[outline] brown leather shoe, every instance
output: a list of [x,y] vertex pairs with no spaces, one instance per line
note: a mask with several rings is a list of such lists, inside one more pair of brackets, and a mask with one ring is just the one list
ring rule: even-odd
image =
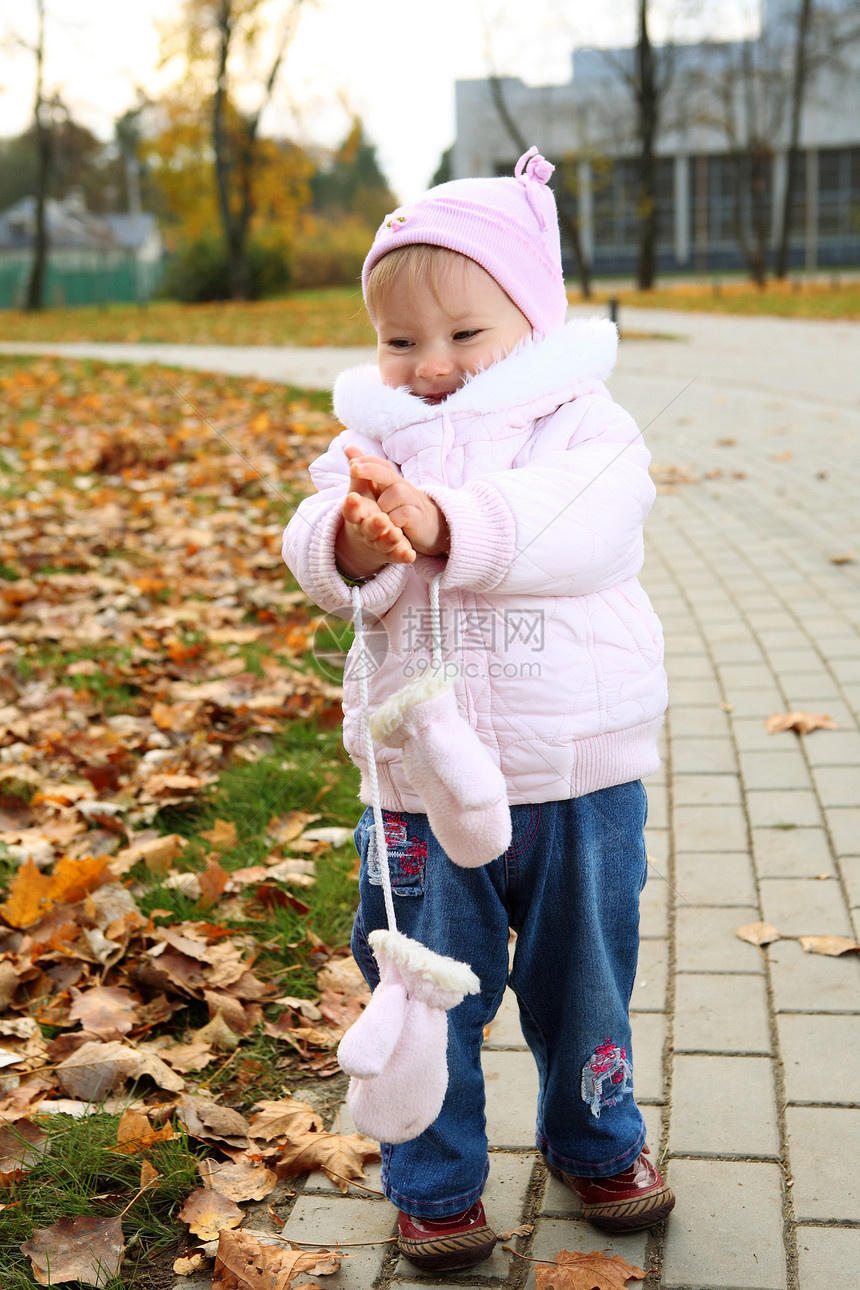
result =
[[583,1216],[596,1227],[611,1232],[629,1232],[649,1228],[667,1217],[675,1205],[675,1194],[664,1182],[659,1172],[647,1157],[647,1147],[634,1164],[627,1169],[609,1177],[585,1178],[564,1173],[546,1162],[548,1169],[577,1195],[582,1205]]
[[463,1213],[439,1219],[433,1219],[411,1216],[400,1210],[398,1224],[398,1245],[403,1256],[419,1269],[431,1271],[460,1269],[474,1265],[489,1257],[496,1243],[496,1235],[487,1224],[482,1203],[479,1201]]

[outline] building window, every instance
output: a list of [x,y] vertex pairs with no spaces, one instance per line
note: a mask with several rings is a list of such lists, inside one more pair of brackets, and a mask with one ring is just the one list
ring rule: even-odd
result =
[[746,153],[699,156],[692,159],[690,190],[690,215],[694,241],[697,246],[736,245],[740,237],[749,238],[753,233],[755,224],[763,232],[770,229],[772,202],[772,166],[770,156],[753,158]]
[[[602,250],[634,249],[638,247],[640,232],[639,203],[639,169],[637,160],[625,159],[616,161],[600,160],[592,163],[595,243]],[[674,164],[672,158],[657,158],[655,182],[657,211],[657,243],[672,245],[674,236]]]
[[860,147],[833,149],[820,149],[818,155],[818,227],[820,236],[860,236]]

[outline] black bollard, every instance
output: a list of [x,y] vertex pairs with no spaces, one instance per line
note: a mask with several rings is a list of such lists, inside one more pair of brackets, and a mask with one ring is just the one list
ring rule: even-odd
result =
[[619,303],[618,298],[613,297],[608,300],[609,316],[609,320],[618,326]]

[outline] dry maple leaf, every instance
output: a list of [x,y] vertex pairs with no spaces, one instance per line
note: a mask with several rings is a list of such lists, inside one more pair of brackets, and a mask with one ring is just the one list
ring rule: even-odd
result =
[[320,991],[330,991],[351,997],[355,997],[364,1002],[370,1001],[370,990],[359,968],[351,954],[344,957],[331,959],[317,972],[317,981]]
[[177,1102],[177,1115],[189,1135],[200,1140],[213,1141],[244,1149],[248,1148],[248,1123],[237,1111],[201,1097],[184,1094]]
[[323,1129],[324,1123],[321,1117],[309,1104],[288,1096],[278,1100],[265,1100],[255,1104],[255,1113],[250,1121],[248,1133],[251,1138],[266,1141],[291,1138],[298,1134],[307,1133]]
[[47,1136],[39,1126],[27,1119],[20,1119],[12,1123],[4,1123],[0,1129],[0,1186],[7,1186],[20,1174],[31,1168],[42,1158],[47,1148]]
[[803,710],[770,715],[765,724],[769,734],[793,730],[799,734],[805,735],[816,729],[822,729],[835,730],[839,728],[829,715],[824,714],[810,713]]
[[800,936],[798,939],[804,951],[817,954],[836,957],[852,952],[860,952],[860,944],[855,939],[837,935],[828,935],[826,936]]
[[211,859],[208,864],[206,870],[196,875],[201,894],[201,903],[203,908],[207,909],[213,905],[223,893],[228,883],[228,875],[216,859]]
[[764,922],[758,922],[742,926],[734,931],[737,938],[760,947],[781,939],[779,931],[774,927]]
[[119,1039],[134,1027],[135,1021],[135,1008],[141,1002],[128,991],[120,987],[106,986],[96,986],[82,992],[72,987],[72,1004],[69,1010],[69,1021],[81,1021],[82,1029],[105,1040]]
[[201,831],[200,836],[207,840],[213,847],[220,851],[224,851],[235,846],[237,841],[237,835],[235,822],[216,819],[213,828]]
[[288,1244],[262,1233],[258,1234],[252,1231],[226,1232],[220,1234],[212,1290],[286,1290],[295,1276],[303,1272],[312,1272],[317,1275],[328,1275],[340,1270],[341,1256],[331,1251],[306,1251],[290,1249]]
[[34,1230],[30,1239],[20,1246],[21,1251],[30,1258],[34,1277],[39,1284],[47,1285],[70,1281],[79,1281],[88,1285],[103,1286],[119,1274],[125,1247],[120,1218],[105,1219],[89,1216],[72,1218],[63,1218],[47,1228]]
[[209,1187],[203,1187],[190,1192],[178,1214],[179,1218],[188,1225],[191,1232],[198,1236],[203,1242],[217,1239],[220,1231],[237,1227],[244,1219],[244,1211],[232,1200]]
[[208,1158],[199,1162],[198,1167],[204,1187],[214,1189],[227,1198],[237,1202],[245,1202],[253,1200],[261,1200],[273,1190],[277,1182],[277,1176],[259,1161],[254,1161],[245,1156],[238,1159],[231,1163],[225,1163]]
[[104,1094],[124,1083],[126,1079],[149,1075],[159,1087],[175,1092],[181,1092],[185,1086],[184,1080],[155,1055],[133,1048],[118,1041],[102,1042],[91,1041],[83,1045],[57,1066],[58,1081],[66,1093],[90,1101],[96,1101]]
[[186,1257],[179,1257],[174,1261],[172,1270],[179,1276],[189,1276],[208,1267],[211,1262],[211,1257],[203,1252],[196,1252]]
[[609,1257],[599,1250],[584,1253],[561,1250],[552,1265],[536,1264],[535,1279],[535,1290],[625,1290],[628,1280],[643,1280],[647,1274],[641,1268],[629,1265],[620,1255]]
[[37,922],[50,903],[51,880],[43,875],[33,861],[28,859],[19,869],[9,888],[9,897],[0,907],[0,915],[12,927],[21,929],[31,926]]
[[320,1170],[346,1195],[350,1181],[365,1178],[363,1166],[366,1161],[380,1159],[380,1151],[378,1143],[359,1134],[345,1135],[313,1132],[294,1135],[285,1145],[275,1167],[279,1178],[295,1176],[302,1173]]

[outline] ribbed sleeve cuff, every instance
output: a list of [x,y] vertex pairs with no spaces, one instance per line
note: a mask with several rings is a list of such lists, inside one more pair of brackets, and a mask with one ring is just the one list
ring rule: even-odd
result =
[[[351,590],[337,569],[335,553],[335,540],[341,523],[341,505],[340,501],[315,525],[308,550],[308,559],[314,586],[304,590],[325,611],[351,615]],[[363,609],[379,613],[387,611],[400,595],[406,581],[408,565],[388,564],[360,588]]]
[[490,590],[498,585],[506,575],[516,552],[516,526],[513,513],[500,491],[486,481],[475,481],[458,490],[432,486],[424,489],[443,511],[450,530],[450,550],[441,584],[446,589],[458,587],[480,592]]

